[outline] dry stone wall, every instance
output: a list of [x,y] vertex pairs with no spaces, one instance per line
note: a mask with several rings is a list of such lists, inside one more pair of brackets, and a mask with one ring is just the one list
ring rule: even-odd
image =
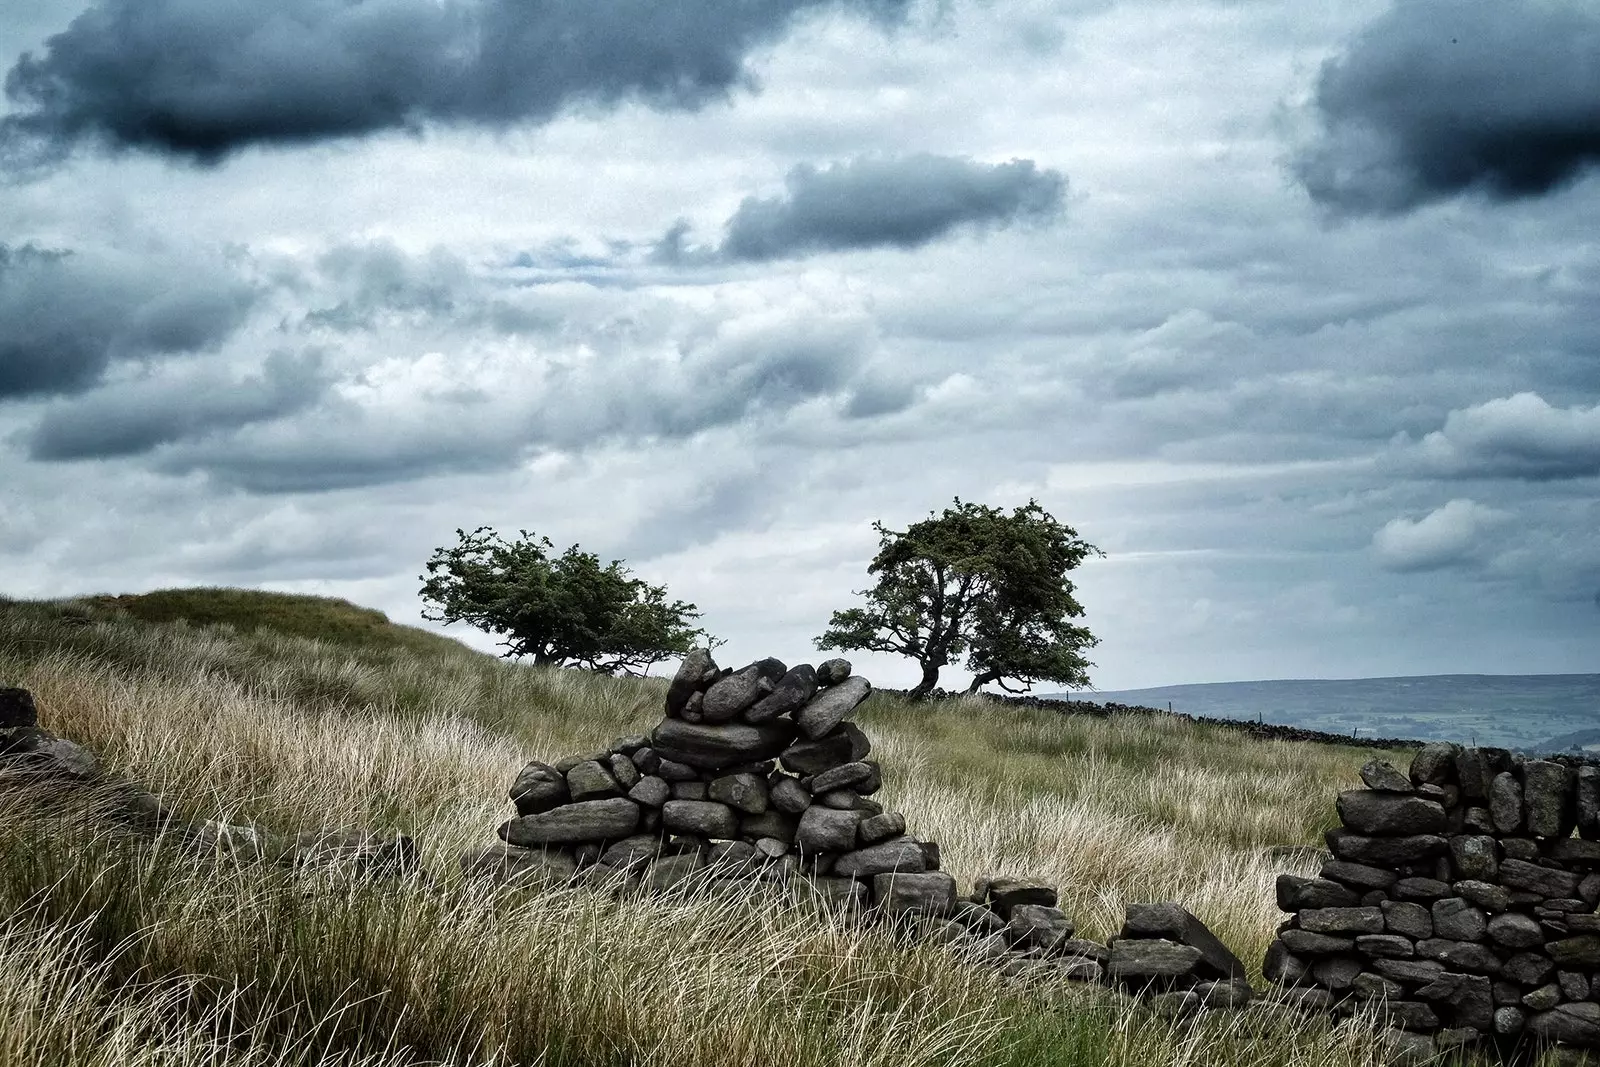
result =
[[1524,1041],[1600,1049],[1600,771],[1600,767],[1524,758],[1504,750],[1431,743],[1419,750],[1406,774],[1383,761],[1368,762],[1360,772],[1366,788],[1340,793],[1336,803],[1342,826],[1327,833],[1328,858],[1317,878],[1278,877],[1278,906],[1290,913],[1262,966],[1267,979],[1283,988],[1279,998],[1308,1008],[1347,1013],[1363,1002],[1376,1004],[1420,1055],[1478,1043],[1514,1046]]

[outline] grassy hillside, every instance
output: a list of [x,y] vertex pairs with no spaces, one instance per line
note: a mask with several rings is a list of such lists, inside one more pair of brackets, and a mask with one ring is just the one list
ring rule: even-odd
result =
[[[523,762],[592,750],[617,735],[645,731],[658,719],[665,684],[514,665],[340,602],[220,589],[46,603],[0,602],[0,684],[32,688],[45,726],[93,749],[112,772],[136,779],[194,818],[221,817],[284,832],[338,826],[414,834],[433,878],[356,888],[254,867],[208,868],[95,831],[83,806],[0,791],[0,965],[33,978],[0,991],[0,1064],[330,1064],[811,1065],[1258,1064],[1353,1065],[1374,1062],[1368,1029],[1252,1011],[1180,1023],[1160,1019],[1098,988],[1028,988],[960,962],[938,946],[754,901],[709,907],[670,898],[612,899],[581,890],[491,896],[460,884],[453,860],[463,849],[488,843],[511,808],[504,791]],[[1282,869],[1306,873],[1321,831],[1334,823],[1333,798],[1372,751],[1306,744],[1242,742],[1236,733],[1161,718],[1083,719],[965,699],[918,707],[879,693],[859,714],[885,770],[884,803],[907,814],[913,833],[941,842],[946,866],[964,885],[983,872],[1035,873],[1062,884],[1062,905],[1089,938],[1114,933],[1126,901],[1177,899],[1196,911],[1247,962],[1257,965],[1278,921],[1271,880]]]

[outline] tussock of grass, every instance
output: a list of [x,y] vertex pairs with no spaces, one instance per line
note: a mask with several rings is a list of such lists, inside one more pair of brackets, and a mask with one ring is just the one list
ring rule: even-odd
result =
[[[33,689],[47,727],[91,747],[112,771],[145,783],[193,817],[221,817],[287,832],[329,826],[412,832],[435,878],[360,887],[268,868],[208,865],[96,831],[80,812],[10,800],[0,820],[0,965],[22,952],[38,992],[0,1001],[0,1047],[33,1050],[0,1063],[209,1064],[537,1064],[738,1067],[751,1064],[1020,1067],[1051,1065],[1297,1064],[1340,1067],[1377,1062],[1369,1033],[1255,1010],[1173,1023],[1101,989],[1023,989],[929,944],[754,899],[691,902],[671,897],[610,897],[580,890],[491,894],[461,883],[453,857],[487,841],[510,810],[504,791],[523,761],[586,751],[654,724],[665,684],[516,666],[459,646],[423,651],[369,643],[333,643],[241,626],[154,625],[103,605],[0,603],[0,682]],[[1271,878],[1306,863],[1275,858],[1279,851],[1313,844],[1332,819],[1332,796],[1372,752],[1294,743],[1246,743],[1228,731],[1158,718],[1078,719],[963,700],[918,707],[880,694],[861,713],[887,773],[882,799],[943,848],[946,867],[963,880],[987,871],[1039,874],[1063,885],[1063,905],[1090,937],[1114,933],[1126,901],[1179,899],[1201,915],[1249,964],[1259,960],[1277,921]],[[93,1019],[96,1058],[70,1059],[49,1051],[82,1020]]]

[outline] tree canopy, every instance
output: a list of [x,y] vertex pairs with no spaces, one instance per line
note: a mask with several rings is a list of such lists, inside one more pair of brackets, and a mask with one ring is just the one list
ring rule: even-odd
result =
[[460,621],[501,637],[506,657],[534,656],[534,663],[575,666],[605,673],[639,674],[662,660],[686,654],[696,643],[705,643],[706,632],[690,624],[701,615],[693,603],[667,599],[667,589],[632,576],[618,559],[602,567],[598,557],[574,545],[556,556],[551,540],[522,531],[516,541],[505,540],[487,526],[470,533],[457,529],[458,544],[435,550],[422,576],[423,618],[448,624]]
[[953,506],[899,532],[874,522],[881,548],[867,569],[878,580],[871,589],[859,592],[866,604],[833,613],[828,629],[815,642],[819,649],[879,651],[906,655],[920,662],[923,677],[911,695],[924,696],[936,687],[940,670],[966,656],[963,666],[974,674],[969,692],[991,682],[1010,692],[1027,692],[1037,681],[1051,681],[1074,687],[1088,685],[1085,651],[1098,642],[1088,629],[1068,621],[1084,615],[1067,574],[1098,550],[1032,500],[1011,512],[955,499]]

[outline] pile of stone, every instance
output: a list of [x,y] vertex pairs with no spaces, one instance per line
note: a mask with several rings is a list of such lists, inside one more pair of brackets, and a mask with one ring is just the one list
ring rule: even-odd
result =
[[1421,1055],[1484,1042],[1510,1047],[1523,1040],[1600,1049],[1600,771],[1600,767],[1522,758],[1504,750],[1431,743],[1417,752],[1407,776],[1383,761],[1370,761],[1360,772],[1367,788],[1340,793],[1336,806],[1343,826],[1326,834],[1331,856],[1315,879],[1282,874],[1277,885],[1279,906],[1291,914],[1265,958],[1264,975],[1282,988],[1279,998],[1304,1007],[1347,1013],[1363,1002],[1375,1005],[1400,1032],[1392,1037]]
[[667,889],[687,880],[705,883],[757,880],[805,884],[830,902],[852,908],[875,907],[890,914],[953,915],[957,907],[955,880],[941,870],[938,846],[908,835],[905,817],[870,799],[882,785],[880,767],[868,758],[871,743],[850,718],[872,689],[843,659],[789,668],[777,659],[764,659],[736,671],[718,668],[707,649],[689,653],[668,688],[664,718],[650,735],[620,738],[602,752],[523,767],[509,791],[518,813],[498,830],[505,844],[462,857],[467,873],[520,881],[572,880]]
[[1254,996],[1244,965],[1198,918],[1176,903],[1128,904],[1123,929],[1109,945],[1109,977],[1122,987],[1149,997],[1153,1007],[1164,1014],[1184,1014],[1203,1009],[1243,1008]]
[[1077,938],[1075,924],[1057,905],[1057,887],[1036,879],[1007,876],[982,876],[976,879],[972,895],[960,901],[942,922],[928,917],[923,922],[929,934],[960,948],[965,956],[994,964],[1005,973],[1018,978],[1102,982],[1108,957],[1107,948],[1095,942]]

